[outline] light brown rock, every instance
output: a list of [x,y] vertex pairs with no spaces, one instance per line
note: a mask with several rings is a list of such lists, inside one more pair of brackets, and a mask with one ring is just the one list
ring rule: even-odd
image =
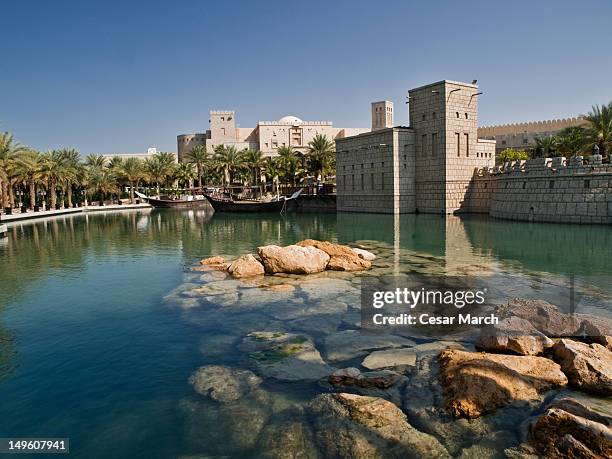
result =
[[369,251],[359,248],[352,248],[351,250],[356,253],[359,257],[367,261],[373,261],[377,258],[376,255]]
[[494,410],[499,407],[513,403],[526,403],[540,400],[540,394],[552,388],[567,385],[567,379],[557,364],[547,358],[532,356],[517,356],[469,352],[458,350],[445,350],[439,355],[440,369],[440,379],[446,397],[448,409],[454,416],[473,418]]
[[585,341],[598,343],[612,351],[612,319],[605,317],[582,314],[577,314],[577,317],[582,320],[580,329],[577,335],[583,338]]
[[408,348],[402,348],[400,349],[394,349],[375,351],[369,354],[361,363],[362,366],[371,370],[376,370],[384,368],[399,367],[414,366],[416,362],[417,354],[414,349]]
[[344,245],[335,244],[325,241],[319,241],[310,239],[306,239],[297,243],[298,246],[305,247],[314,247],[323,251],[329,255],[330,259],[327,266],[327,269],[339,271],[354,271],[367,269],[371,267],[371,262],[362,258],[349,247]]
[[228,270],[232,276],[236,278],[249,277],[260,275],[262,275],[265,273],[264,266],[251,254],[246,254],[248,255],[243,255],[229,265]]
[[568,377],[571,384],[586,392],[595,394],[608,396],[612,395],[612,352],[597,343],[591,344],[587,344],[567,339],[561,339],[554,345],[554,359],[561,367]]
[[314,425],[315,437],[320,449],[326,453],[326,457],[343,458],[426,458],[450,458],[448,452],[434,436],[421,432],[410,425],[405,414],[394,404],[381,398],[343,393],[325,394],[316,397],[309,405],[308,410],[314,414]]
[[537,300],[518,298],[514,298],[506,304],[498,306],[496,310],[496,314],[500,319],[507,318],[514,316],[525,319],[530,322],[532,326],[548,337],[553,337],[572,336],[576,335],[580,327],[580,320],[575,316],[561,312],[556,306],[542,300]]
[[539,452],[549,457],[574,459],[575,458],[603,459],[612,457],[612,430],[606,425],[555,407],[546,410],[531,426],[532,441]]
[[329,255],[323,251],[311,246],[303,247],[296,245],[292,245],[285,247],[273,245],[258,247],[258,253],[261,260],[267,273],[278,273],[301,274],[317,273],[325,270],[330,259]]
[[489,351],[506,351],[523,355],[534,355],[542,353],[545,348],[552,347],[554,342],[536,329],[528,320],[513,316],[502,320],[496,325],[483,328],[479,337],[476,343],[476,348]]
[[222,257],[218,256],[214,256],[201,260],[199,263],[202,265],[216,265],[225,263],[225,259]]

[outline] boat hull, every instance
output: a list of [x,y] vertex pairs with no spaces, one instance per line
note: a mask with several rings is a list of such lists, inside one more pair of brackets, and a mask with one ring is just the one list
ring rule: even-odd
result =
[[206,197],[216,212],[229,212],[252,213],[257,213],[274,212],[278,213],[284,210],[287,211],[293,211],[296,207],[295,199],[289,199],[285,201],[262,202],[250,201],[233,201],[216,199],[207,195]]
[[147,200],[153,207],[158,208],[196,208],[209,207],[209,203],[208,200],[204,199],[188,201],[184,200],[169,200],[163,199],[147,198]]

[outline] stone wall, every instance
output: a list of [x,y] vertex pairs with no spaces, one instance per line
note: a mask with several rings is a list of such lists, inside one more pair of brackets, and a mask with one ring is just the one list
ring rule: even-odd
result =
[[410,213],[415,211],[415,187],[414,134],[410,128],[396,127],[336,140],[337,211],[384,213]]
[[593,223],[601,224],[612,223],[612,165],[601,165],[601,160],[590,158],[591,163],[586,163],[582,157],[574,157],[568,165],[564,157],[557,158],[544,158],[508,163],[501,167],[476,170],[464,202],[460,210],[464,212],[487,213],[494,217],[515,220],[541,222]]

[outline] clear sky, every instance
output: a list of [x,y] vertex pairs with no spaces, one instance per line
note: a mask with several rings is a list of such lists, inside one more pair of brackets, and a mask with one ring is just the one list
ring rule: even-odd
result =
[[308,120],[332,120],[336,126],[366,127],[370,126],[370,101],[384,99],[395,101],[395,124],[409,123],[404,98],[409,88],[444,79],[478,82],[484,95],[480,97],[480,125],[575,116],[588,111],[592,104],[612,101],[612,0],[417,1],[163,1],[53,1],[3,0],[0,10],[0,131],[10,130],[23,143],[42,150],[61,147],[77,148],[82,154],[142,152],[150,145],[166,151],[176,151],[176,134],[207,130],[209,109],[235,109],[240,127],[253,127],[258,120],[275,120],[289,113]]

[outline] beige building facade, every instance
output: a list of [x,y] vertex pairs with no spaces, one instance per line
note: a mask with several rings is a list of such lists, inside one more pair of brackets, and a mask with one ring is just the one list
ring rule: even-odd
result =
[[279,148],[284,147],[290,147],[300,153],[307,153],[308,145],[316,135],[322,135],[333,141],[340,138],[356,135],[371,130],[367,128],[342,128],[334,127],[332,121],[305,121],[295,116],[285,116],[277,121],[260,121],[255,128],[239,128],[236,124],[236,116],[234,111],[223,111],[215,110],[210,112],[210,129],[204,133],[182,134],[177,136],[177,148],[179,161],[184,161],[191,149],[197,145],[202,145],[210,152],[219,145],[234,146],[239,150],[246,149],[252,149],[261,150],[265,156],[276,156]]
[[[475,169],[494,166],[495,157],[495,141],[479,139],[477,123],[479,88],[474,84],[445,80],[414,89],[409,91],[409,105],[410,127],[382,127],[379,118],[372,120],[372,127],[381,127],[369,133],[336,139],[337,163],[337,210],[344,211],[394,213],[452,213],[460,210]],[[378,113],[373,109],[372,114]]]

